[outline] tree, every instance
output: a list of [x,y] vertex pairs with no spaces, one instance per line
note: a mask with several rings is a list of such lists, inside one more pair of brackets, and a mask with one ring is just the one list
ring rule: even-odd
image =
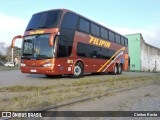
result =
[[[0,61],[6,61],[4,62],[11,61],[12,55],[12,51],[11,46],[7,46],[4,42],[0,42]],[[15,46],[13,50],[14,55],[13,56],[13,57],[18,59],[19,61],[20,59],[20,54],[21,48],[20,48],[16,46]]]
[[5,61],[6,52],[7,48],[7,46],[4,42],[0,42],[0,61]]
[[[20,48],[16,46],[13,48],[13,56],[14,60],[16,57],[19,61],[20,60],[20,56],[21,48]],[[7,55],[6,53],[6,59],[7,61],[11,61],[12,57],[12,49],[9,45],[7,48],[7,53],[6,51]]]

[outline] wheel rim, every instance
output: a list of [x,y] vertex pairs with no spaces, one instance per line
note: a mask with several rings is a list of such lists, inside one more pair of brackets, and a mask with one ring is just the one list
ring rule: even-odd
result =
[[114,68],[114,72],[116,75],[117,71],[117,66],[115,66]]
[[79,66],[75,66],[74,71],[74,75],[79,76],[81,73],[81,68]]
[[119,67],[119,72],[120,74],[122,69],[121,68],[121,64]]

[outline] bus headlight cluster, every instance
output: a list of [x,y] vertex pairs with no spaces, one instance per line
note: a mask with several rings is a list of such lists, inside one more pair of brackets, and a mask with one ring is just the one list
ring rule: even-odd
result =
[[21,62],[21,67],[26,67],[26,64],[22,63]]
[[51,63],[46,63],[48,64],[44,64],[43,67],[53,67],[55,65]]

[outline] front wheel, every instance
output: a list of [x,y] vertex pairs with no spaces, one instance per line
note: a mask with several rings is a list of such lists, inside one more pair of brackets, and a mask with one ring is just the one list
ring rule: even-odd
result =
[[74,71],[73,75],[70,76],[73,78],[78,78],[82,76],[83,76],[84,68],[82,63],[80,61],[78,64],[77,62],[75,66],[74,67]]

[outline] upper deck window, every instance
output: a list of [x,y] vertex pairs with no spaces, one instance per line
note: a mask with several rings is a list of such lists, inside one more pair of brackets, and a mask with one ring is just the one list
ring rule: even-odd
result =
[[66,13],[63,18],[63,19],[61,27],[63,28],[74,29],[76,28],[78,16],[72,13]]
[[82,18],[80,18],[79,24],[79,28],[78,26],[79,30],[80,30],[84,32],[89,33],[90,31],[89,26],[89,22],[86,20]]
[[57,22],[58,24],[61,15],[61,11],[59,10],[55,10],[57,11],[49,11],[36,14],[33,15],[26,29],[26,31],[29,30],[34,30],[44,28],[52,28],[57,27]]
[[99,32],[100,34],[99,26],[93,23],[91,23],[91,34],[95,35],[95,36],[99,37],[100,36]]
[[103,28],[101,28],[101,37],[104,39],[108,39],[108,30],[107,30]]
[[128,46],[128,39],[125,38],[125,46]]
[[114,38],[115,40],[114,36],[115,36],[113,32],[109,31],[109,40],[113,42],[114,42]]
[[122,36],[121,39],[121,45],[125,45],[125,40]]
[[115,36],[116,36],[115,39],[116,43],[120,44],[121,40],[120,42],[120,37],[117,33]]

